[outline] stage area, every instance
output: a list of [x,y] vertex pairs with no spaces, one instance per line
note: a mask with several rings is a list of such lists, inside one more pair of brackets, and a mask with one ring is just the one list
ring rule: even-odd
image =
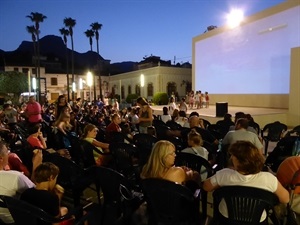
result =
[[[262,127],[267,124],[275,121],[279,121],[285,124],[286,124],[287,118],[288,109],[265,108],[247,107],[240,107],[232,106],[228,105],[228,113],[230,113],[233,117],[234,118],[236,112],[243,112],[247,114],[251,114],[255,121],[256,122]],[[222,117],[216,117],[216,106],[214,105],[210,105],[209,108],[203,108],[199,109],[193,108],[194,109],[189,109],[187,113],[188,115],[192,112],[194,111],[198,112],[201,117],[207,120],[212,123],[216,123],[217,121],[222,119]],[[162,108],[166,105],[161,105],[163,106],[151,106],[153,109],[155,114],[160,115],[162,114]]]

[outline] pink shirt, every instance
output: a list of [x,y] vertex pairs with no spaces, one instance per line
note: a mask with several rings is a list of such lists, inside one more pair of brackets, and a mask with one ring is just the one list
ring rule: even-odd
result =
[[34,102],[32,103],[28,103],[26,108],[26,112],[29,114],[28,117],[28,121],[32,123],[36,123],[41,122],[42,118],[41,113],[41,107],[39,103],[38,102]]

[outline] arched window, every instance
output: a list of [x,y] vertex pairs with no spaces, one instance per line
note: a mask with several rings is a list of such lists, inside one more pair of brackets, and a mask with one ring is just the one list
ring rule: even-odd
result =
[[131,94],[131,85],[129,85],[128,88],[128,94]]
[[121,99],[124,99],[125,97],[125,90],[124,86],[121,86]]
[[153,96],[153,91],[154,87],[153,89],[153,84],[151,83],[150,82],[147,86],[147,96]]
[[177,87],[175,82],[168,82],[167,85],[167,92],[168,96],[172,96],[171,95],[176,93],[177,91]]
[[140,85],[136,85],[135,88],[135,92],[139,97],[141,93],[141,90]]

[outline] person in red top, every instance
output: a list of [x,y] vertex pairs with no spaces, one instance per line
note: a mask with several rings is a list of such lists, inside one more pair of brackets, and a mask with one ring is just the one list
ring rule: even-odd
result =
[[27,141],[33,148],[43,149],[47,149],[47,147],[45,139],[41,131],[41,124],[36,124],[30,129],[30,133],[32,133],[28,136]]
[[111,117],[111,122],[106,128],[106,139],[109,143],[112,139],[112,133],[117,132],[121,132],[121,127],[119,125],[121,122],[121,118],[119,114],[118,113],[114,113]]
[[32,124],[40,123],[42,120],[41,111],[41,105],[36,101],[34,96],[30,96],[29,99],[28,103],[25,110],[25,114],[27,118],[29,123]]

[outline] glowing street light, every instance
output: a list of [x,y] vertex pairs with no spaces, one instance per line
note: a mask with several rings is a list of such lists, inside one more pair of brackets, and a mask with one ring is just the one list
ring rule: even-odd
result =
[[34,76],[32,79],[32,87],[34,91],[35,92],[37,88],[37,84],[36,79]]
[[90,98],[90,103],[91,101],[91,87],[93,84],[93,76],[91,72],[89,71],[87,74],[87,85],[89,86],[90,90],[89,96]]

